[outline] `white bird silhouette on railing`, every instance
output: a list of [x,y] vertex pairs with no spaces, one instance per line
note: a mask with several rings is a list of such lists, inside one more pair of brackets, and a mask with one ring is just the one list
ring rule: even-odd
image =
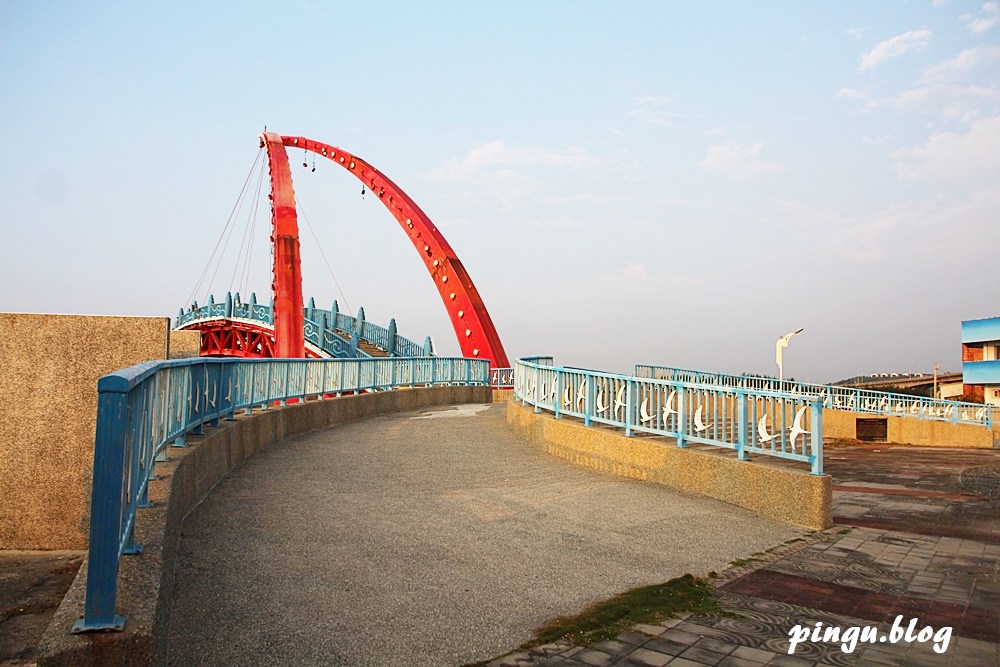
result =
[[580,384],[577,396],[578,405],[581,400],[586,406],[586,380],[582,380]]
[[[794,452],[796,439],[801,435],[810,433],[802,425],[803,418],[808,406],[801,406],[796,413],[790,433],[790,441],[792,449]],[[802,449],[804,454],[805,448],[805,440],[803,439]]]
[[767,415],[765,413],[758,421],[758,439],[760,443],[765,444],[776,438],[776,434],[769,434],[767,431]]
[[563,407],[570,407],[572,400],[570,394],[570,388],[568,384],[564,389],[563,396]]
[[609,408],[609,404],[602,404],[604,398],[605,390],[603,386],[599,390],[596,399],[596,412],[599,413],[605,412]]
[[649,398],[647,397],[642,400],[640,411],[640,420],[643,424],[653,420],[656,416],[648,414],[648,408]]
[[662,409],[663,418],[664,426],[669,416],[677,413],[673,406],[676,391],[671,391],[668,396],[667,400]]
[[708,425],[704,424],[702,418],[702,414],[703,406],[699,405],[696,412],[694,422],[696,432],[700,432],[704,431],[708,429]]
[[627,386],[623,385],[622,384],[617,391],[614,403],[614,417],[617,421],[619,409],[626,407],[626,402],[621,398]]

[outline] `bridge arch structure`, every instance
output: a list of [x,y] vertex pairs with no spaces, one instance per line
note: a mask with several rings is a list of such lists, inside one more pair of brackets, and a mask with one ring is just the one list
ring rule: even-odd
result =
[[490,315],[467,270],[440,230],[415,202],[387,176],[363,159],[340,148],[300,136],[288,136],[266,131],[260,135],[260,145],[267,152],[271,186],[273,262],[273,309],[271,318],[274,338],[270,346],[260,337],[268,334],[259,325],[253,326],[254,341],[244,341],[247,324],[230,326],[228,322],[182,324],[182,328],[199,328],[208,339],[217,343],[210,353],[224,353],[228,341],[235,341],[241,350],[252,349],[255,356],[296,357],[312,356],[303,339],[304,316],[298,228],[294,193],[286,147],[301,148],[328,159],[353,175],[380,200],[398,222],[428,270],[448,314],[463,356],[488,360],[496,368],[508,368],[510,364]]

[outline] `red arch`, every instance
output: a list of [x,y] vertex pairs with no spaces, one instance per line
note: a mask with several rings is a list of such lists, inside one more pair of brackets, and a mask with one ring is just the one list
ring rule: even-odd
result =
[[[458,339],[463,356],[489,359],[494,367],[509,367],[509,361],[484,303],[462,263],[441,233],[427,216],[407,194],[381,172],[360,158],[336,147],[302,137],[280,136],[280,140],[284,145],[302,148],[327,158],[343,167],[361,181],[388,209],[400,224],[428,269],[438,290]],[[290,180],[275,179],[272,165],[272,192],[276,211],[279,202],[291,202],[291,213],[294,220],[294,198]],[[265,133],[261,139],[267,143],[269,160],[283,160],[287,169],[287,156],[284,151],[272,151],[270,147],[275,141],[275,133]],[[276,245],[275,266],[278,270],[278,254]],[[279,305],[276,292],[275,309]],[[298,283],[301,296],[301,276]],[[297,238],[295,250],[297,256]]]
[[271,184],[273,264],[272,287],[274,298],[273,318],[275,341],[275,356],[281,358],[301,358],[306,356],[303,335],[304,322],[301,269],[296,209],[289,165],[282,139],[277,133],[265,132],[260,136],[261,146],[267,150]]

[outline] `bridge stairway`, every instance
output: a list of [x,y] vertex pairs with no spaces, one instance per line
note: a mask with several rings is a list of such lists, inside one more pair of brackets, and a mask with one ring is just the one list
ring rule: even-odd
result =
[[[388,352],[363,339],[359,339],[358,349],[371,357],[387,357],[389,356]],[[339,329],[335,329],[336,333],[343,338],[349,343],[352,341],[352,333],[350,332]]]

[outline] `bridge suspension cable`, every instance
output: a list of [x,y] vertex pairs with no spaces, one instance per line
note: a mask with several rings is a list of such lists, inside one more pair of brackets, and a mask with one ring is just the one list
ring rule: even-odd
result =
[[[262,170],[266,162],[261,159],[264,152],[262,148],[257,154],[244,182],[236,201],[209,257],[187,300],[189,302],[193,302],[203,288],[209,292],[217,274],[224,253],[234,229],[236,221],[245,203],[247,189],[255,170]],[[206,277],[211,270],[212,276],[206,284]]]
[[[301,197],[297,201],[297,206],[314,240],[327,269],[348,312],[354,312],[339,282],[325,253],[317,235],[301,202]],[[312,169],[315,172],[315,163]]]
[[[231,280],[229,290],[231,294],[236,289],[237,293],[247,294],[248,290],[254,238],[257,229],[260,213],[260,203],[264,180],[264,165],[262,161],[258,170],[256,190],[248,216],[239,253],[234,266],[233,276]],[[241,277],[237,283],[237,275]],[[243,262],[241,271],[241,261]]]

